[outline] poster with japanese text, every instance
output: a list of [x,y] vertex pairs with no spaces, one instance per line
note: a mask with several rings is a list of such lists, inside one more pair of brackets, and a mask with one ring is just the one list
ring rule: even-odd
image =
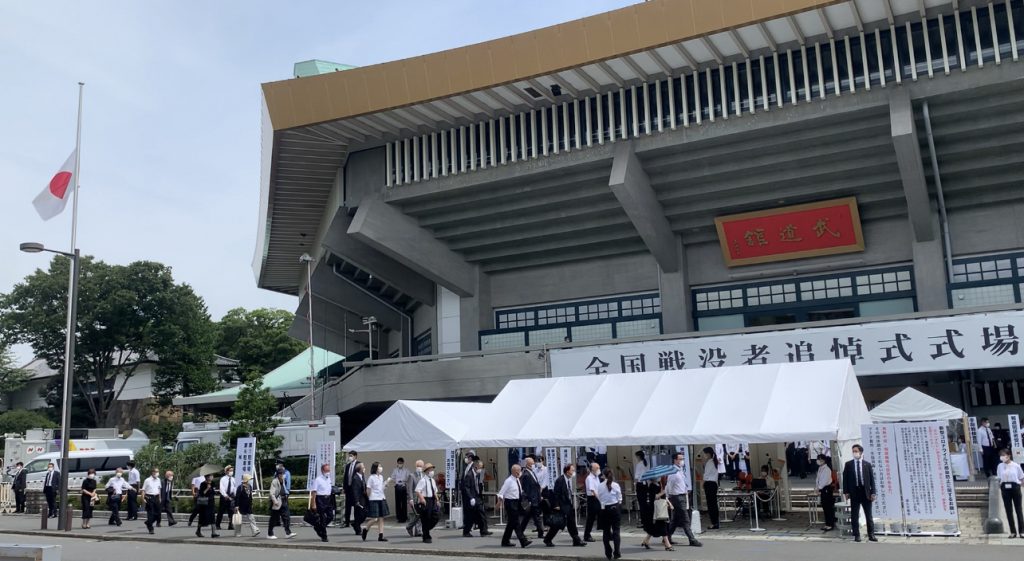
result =
[[556,480],[560,473],[560,466],[558,461],[559,457],[557,448],[549,447],[544,449],[546,467],[548,471],[548,476],[549,485],[552,484]]
[[451,490],[455,488],[457,479],[458,459],[457,449],[445,449],[445,489]]
[[777,331],[706,337],[696,337],[557,349],[550,350],[551,375],[555,377],[662,371],[849,359],[858,376],[919,372],[1016,367],[1024,366],[1024,353],[1020,349],[1018,333],[1024,330],[1024,311],[1015,311],[869,323],[810,329],[779,327]]
[[874,424],[862,426],[862,441],[864,449],[864,459],[872,465],[876,491],[876,499],[873,505],[873,517],[893,521],[902,521],[899,474],[897,464],[897,449],[896,434],[892,424]]
[[1024,440],[1022,440],[1020,418],[1018,414],[1010,414],[1008,417],[1008,426],[1010,434],[1012,453],[1015,462],[1019,463],[1024,460]]
[[903,511],[906,521],[958,521],[946,422],[916,422],[885,425],[895,432]]
[[330,470],[332,478],[333,484],[337,486],[336,471],[336,443],[331,439],[326,441],[320,441],[317,446],[316,474],[319,474],[321,466],[326,463],[330,465]]
[[314,453],[315,454],[309,454],[308,460],[307,479],[307,486],[306,490],[309,491],[313,489],[316,476],[318,472],[318,454]]
[[255,482],[254,489],[259,490],[259,478],[256,477],[255,468],[256,437],[241,437],[237,439],[237,444],[235,464],[235,472],[240,479],[242,474],[248,474],[252,476]]

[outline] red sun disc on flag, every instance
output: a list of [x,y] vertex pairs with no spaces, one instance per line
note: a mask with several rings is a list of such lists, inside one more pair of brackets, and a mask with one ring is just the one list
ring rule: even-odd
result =
[[64,199],[68,187],[73,173],[66,171],[60,171],[52,178],[49,184],[49,191],[56,197],[60,199]]

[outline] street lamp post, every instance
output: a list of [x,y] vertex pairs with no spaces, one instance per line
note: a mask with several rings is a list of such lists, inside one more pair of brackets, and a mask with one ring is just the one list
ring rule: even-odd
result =
[[74,247],[72,253],[48,249],[42,244],[33,242],[20,243],[20,250],[29,253],[49,252],[69,257],[72,261],[71,276],[69,280],[69,298],[66,329],[65,354],[63,378],[63,395],[61,425],[61,450],[60,467],[62,474],[60,481],[58,530],[70,530],[68,523],[68,486],[72,388],[74,368],[77,321],[77,306],[80,269],[80,251]]
[[307,281],[306,290],[308,302],[308,310],[307,314],[309,337],[309,361],[310,373],[309,377],[310,383],[310,400],[311,412],[310,421],[316,420],[315,409],[315,388],[316,382],[315,377],[314,354],[313,331],[313,295],[311,281],[311,271],[314,260],[308,253],[303,253],[298,260],[302,263],[306,263]]

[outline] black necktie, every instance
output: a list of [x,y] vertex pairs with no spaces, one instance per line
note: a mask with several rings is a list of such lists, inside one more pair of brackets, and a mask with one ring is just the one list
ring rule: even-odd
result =
[[857,478],[857,482],[858,486],[863,486],[862,469],[861,464],[861,460],[857,460],[856,471]]

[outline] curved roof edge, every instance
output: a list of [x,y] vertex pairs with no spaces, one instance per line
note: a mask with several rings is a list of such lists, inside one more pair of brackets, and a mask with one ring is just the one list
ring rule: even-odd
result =
[[612,11],[489,41],[415,57],[315,76],[265,83],[261,86],[274,130],[281,130],[388,110],[536,77],[759,22],[839,3],[844,0],[652,0]]

